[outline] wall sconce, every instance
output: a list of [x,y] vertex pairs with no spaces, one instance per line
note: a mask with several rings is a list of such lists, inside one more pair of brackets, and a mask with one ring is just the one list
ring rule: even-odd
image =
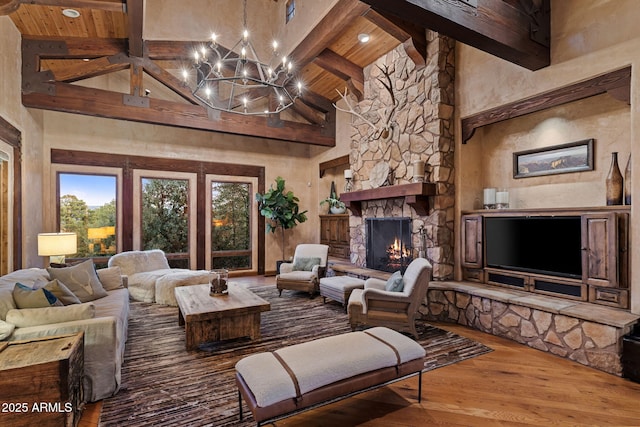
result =
[[350,192],[352,189],[352,184],[353,174],[351,169],[346,169],[344,172],[345,183],[344,192]]
[[59,233],[38,233],[38,256],[50,256],[50,264],[65,264],[65,255],[68,255],[77,253],[77,237],[76,233]]

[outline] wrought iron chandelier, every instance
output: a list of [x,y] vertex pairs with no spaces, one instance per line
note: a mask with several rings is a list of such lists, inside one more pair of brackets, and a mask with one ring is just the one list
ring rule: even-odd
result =
[[[213,109],[247,115],[265,115],[277,113],[293,105],[295,99],[301,95],[302,87],[301,81],[294,84],[293,64],[285,56],[278,60],[278,43],[274,40],[272,61],[278,65],[261,62],[249,38],[246,22],[246,0],[244,0],[243,25],[244,29],[241,39],[228,51],[217,43],[217,34],[212,34],[210,42],[194,53],[194,66],[196,73],[196,84],[192,92],[195,97]],[[189,78],[186,69],[183,73],[185,81]],[[291,92],[292,87],[296,88],[296,94]]]

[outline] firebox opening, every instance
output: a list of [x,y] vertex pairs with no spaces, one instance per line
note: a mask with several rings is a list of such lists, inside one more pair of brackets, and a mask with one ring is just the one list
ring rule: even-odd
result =
[[367,220],[367,255],[366,259],[367,267],[372,269],[389,272],[394,272],[399,270],[403,273],[412,259],[411,230],[411,218],[371,218]]

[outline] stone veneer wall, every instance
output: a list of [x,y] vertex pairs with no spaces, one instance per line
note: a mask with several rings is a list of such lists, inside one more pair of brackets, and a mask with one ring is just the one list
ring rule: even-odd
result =
[[409,183],[412,179],[412,163],[417,160],[425,160],[426,181],[437,184],[437,195],[432,198],[429,216],[420,216],[400,199],[394,199],[363,202],[362,217],[350,216],[351,262],[359,266],[366,266],[366,218],[395,217],[410,217],[412,221],[412,244],[416,249],[420,240],[420,228],[424,227],[426,242],[426,256],[433,265],[433,277],[437,280],[448,280],[453,276],[454,254],[454,149],[453,129],[455,41],[428,30],[427,65],[419,69],[400,46],[365,69],[365,99],[356,106],[360,113],[374,123],[380,121],[380,114],[389,111],[391,104],[391,96],[377,79],[384,76],[378,67],[389,69],[395,96],[400,104],[394,116],[394,126],[392,134],[388,140],[371,138],[372,129],[359,118],[354,116],[351,139],[350,166],[354,175],[354,190],[366,189],[371,170],[380,161],[388,162],[395,177],[393,184]]
[[422,305],[420,312],[425,320],[459,323],[490,334],[507,338],[540,350],[545,351],[618,376],[622,376],[621,349],[621,337],[629,331],[604,324],[524,306],[495,300],[452,290],[441,290],[429,289],[428,294],[428,306]]

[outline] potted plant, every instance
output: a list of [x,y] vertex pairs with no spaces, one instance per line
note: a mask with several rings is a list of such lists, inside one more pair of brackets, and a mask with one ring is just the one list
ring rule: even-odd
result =
[[299,199],[290,191],[285,192],[285,180],[279,176],[275,180],[276,186],[271,185],[269,190],[262,194],[256,192],[256,200],[258,203],[260,214],[269,220],[266,224],[266,232],[275,232],[278,228],[281,229],[282,241],[282,260],[284,260],[285,245],[284,244],[285,230],[293,228],[299,223],[304,223],[307,219],[306,215],[307,211],[300,212],[298,203]]
[[330,208],[330,212],[333,214],[343,214],[346,210],[346,206],[344,202],[342,202],[337,196],[336,198],[334,193],[332,196],[328,197],[320,202],[320,205],[325,205],[323,204],[328,203]]

